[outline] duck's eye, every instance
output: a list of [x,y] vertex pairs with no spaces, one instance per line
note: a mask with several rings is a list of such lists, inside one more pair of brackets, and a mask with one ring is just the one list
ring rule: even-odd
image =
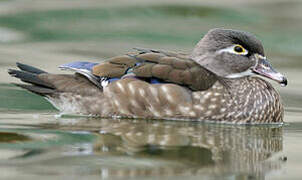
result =
[[233,49],[235,53],[243,55],[247,54],[247,50],[240,45],[238,45],[238,44],[234,46]]
[[238,44],[233,45],[231,46],[217,51],[219,54],[224,53],[229,53],[239,55],[248,55],[248,50],[247,50],[242,46]]
[[234,51],[238,53],[242,53],[244,51],[242,47],[238,45],[237,44],[234,48]]

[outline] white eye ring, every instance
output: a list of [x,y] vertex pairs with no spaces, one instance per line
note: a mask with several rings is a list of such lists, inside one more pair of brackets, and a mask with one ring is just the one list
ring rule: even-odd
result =
[[[217,51],[218,54],[224,53],[225,52],[238,55],[247,55],[248,53],[248,51],[240,45],[238,44],[233,45],[231,46]],[[242,52],[239,52],[235,51],[235,48],[237,47],[241,48]]]

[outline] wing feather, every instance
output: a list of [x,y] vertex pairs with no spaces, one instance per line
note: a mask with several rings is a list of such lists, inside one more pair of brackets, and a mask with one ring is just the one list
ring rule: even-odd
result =
[[130,53],[126,55],[114,57],[108,60],[103,63],[97,65],[92,68],[92,73],[97,76],[102,76],[110,78],[121,78],[126,74],[130,72],[134,73],[137,77],[148,78],[157,78],[165,82],[170,82],[185,86],[193,90],[203,90],[207,89],[213,85],[218,79],[216,75],[201,66],[189,58],[188,55],[149,49],[135,49],[139,52],[134,53]]

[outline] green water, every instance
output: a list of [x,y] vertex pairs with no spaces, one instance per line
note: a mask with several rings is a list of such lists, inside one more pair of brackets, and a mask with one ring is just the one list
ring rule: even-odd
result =
[[[301,75],[302,37],[301,33],[302,23],[302,2],[298,1],[231,1],[189,1],[185,3],[181,1],[78,1],[59,0],[47,1],[22,1],[2,0],[0,4],[0,170],[0,179],[154,179],[300,179],[302,163],[301,147],[302,125],[301,115],[302,87]],[[56,67],[67,62],[83,60],[90,61],[97,61],[129,51],[134,47],[141,47],[189,52],[204,34],[210,29],[217,27],[233,28],[253,32],[262,40],[268,57],[275,68],[286,75],[290,84],[284,88],[272,82],[281,95],[286,108],[284,126],[241,126],[165,121],[127,120],[105,119],[66,116],[60,117],[58,112],[44,99],[10,84],[19,82],[7,75],[7,69],[15,67],[14,63],[18,61],[40,67],[51,72],[59,72]]]

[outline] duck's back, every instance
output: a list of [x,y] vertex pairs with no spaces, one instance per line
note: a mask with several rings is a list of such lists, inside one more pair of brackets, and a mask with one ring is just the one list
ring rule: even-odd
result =
[[171,52],[154,50],[144,49],[137,49],[136,52],[126,54],[126,55],[114,57],[105,61],[105,62],[97,65],[92,68],[92,72],[95,76],[104,77],[116,80],[125,77],[129,75],[134,75],[135,77],[150,83],[172,83],[180,85],[188,88],[195,91],[198,90],[205,90],[211,87],[218,79],[216,75],[201,66],[184,54],[180,54]]

